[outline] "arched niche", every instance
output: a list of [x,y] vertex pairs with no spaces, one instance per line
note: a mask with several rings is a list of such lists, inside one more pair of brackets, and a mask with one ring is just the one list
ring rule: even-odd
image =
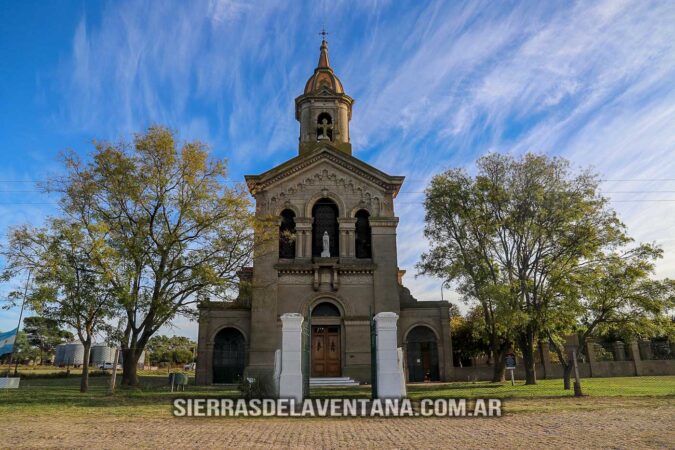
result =
[[335,201],[329,198],[323,198],[316,201],[312,208],[311,217],[313,218],[312,229],[312,257],[322,257],[324,233],[328,235],[329,243],[329,251],[330,257],[339,257],[339,226],[338,221],[339,213],[339,209]]

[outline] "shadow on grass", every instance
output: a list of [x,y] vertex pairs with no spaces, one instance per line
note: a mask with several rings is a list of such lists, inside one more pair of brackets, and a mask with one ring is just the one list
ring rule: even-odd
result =
[[208,387],[188,386],[185,391],[176,391],[172,392],[170,387],[164,378],[152,377],[140,377],[141,386],[135,387],[118,386],[114,394],[109,394],[109,378],[100,378],[90,379],[90,384],[88,392],[82,394],[79,390],[80,377],[71,377],[67,378],[23,380],[19,389],[15,390],[0,392],[0,407],[23,409],[60,406],[65,407],[84,407],[88,408],[136,406],[169,405],[174,398],[181,397],[222,397],[234,398],[239,396],[237,389],[227,389]]

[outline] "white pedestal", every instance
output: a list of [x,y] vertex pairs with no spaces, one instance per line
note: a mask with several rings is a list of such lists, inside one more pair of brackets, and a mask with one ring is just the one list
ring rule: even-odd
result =
[[296,404],[302,401],[303,397],[302,356],[302,324],[304,319],[302,315],[297,313],[288,313],[281,316],[282,326],[281,372],[279,386],[279,397],[286,399],[295,399]]
[[401,396],[403,397],[407,396],[407,389],[405,375],[403,360],[403,349],[399,347],[397,349],[398,369],[400,381],[400,388]]
[[281,374],[281,350],[277,349],[275,352],[273,381],[274,385],[274,393],[275,399],[279,397],[280,380]]
[[377,389],[379,398],[401,398],[404,394],[401,388],[401,374],[399,370],[399,362],[397,344],[397,326],[398,314],[391,312],[381,312],[374,316],[376,323],[377,337],[376,341],[377,349]]

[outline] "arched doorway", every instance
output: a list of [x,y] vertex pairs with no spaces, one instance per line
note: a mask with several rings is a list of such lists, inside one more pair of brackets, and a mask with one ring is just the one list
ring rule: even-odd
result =
[[440,379],[439,374],[439,370],[437,342],[436,336],[431,329],[425,326],[415,326],[408,334],[406,341],[406,347],[409,382],[437,381]]
[[245,339],[241,332],[234,328],[224,328],[218,332],[214,340],[213,357],[213,384],[230,384],[240,382],[243,376],[243,372],[245,367]]
[[312,311],[311,360],[311,377],[337,377],[341,376],[341,315],[339,309],[333,304],[329,302],[322,302],[315,306]]

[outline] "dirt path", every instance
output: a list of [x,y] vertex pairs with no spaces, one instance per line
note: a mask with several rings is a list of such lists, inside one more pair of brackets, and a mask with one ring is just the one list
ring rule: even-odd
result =
[[675,448],[675,402],[662,401],[652,406],[604,408],[600,410],[569,410],[550,412],[512,414],[498,419],[456,418],[397,419],[228,419],[224,418],[182,419],[167,417],[132,418],[97,415],[88,417],[16,416],[2,417],[0,447],[7,448],[182,448],[314,448],[577,448]]

